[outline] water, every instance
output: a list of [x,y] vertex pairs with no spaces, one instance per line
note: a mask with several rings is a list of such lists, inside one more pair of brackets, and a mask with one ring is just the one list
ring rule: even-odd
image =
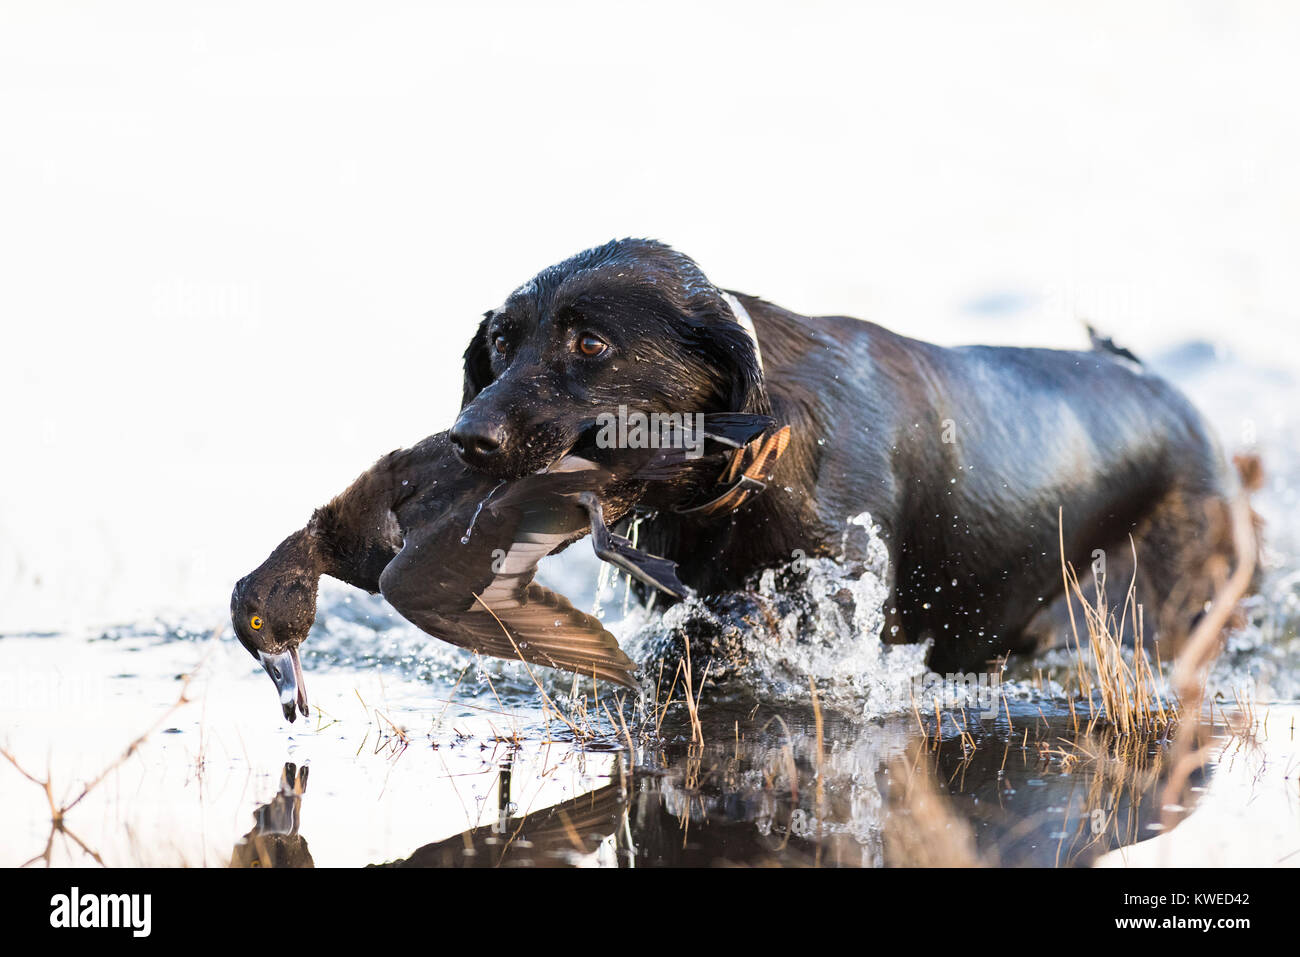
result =
[[[1129,859],[1288,861],[1297,840],[1276,772],[1293,766],[1288,726],[1300,693],[1300,480],[1295,349],[1300,141],[1294,106],[1296,10],[1216,2],[1173,8],[1114,3],[999,15],[952,2],[934,10],[826,5],[792,20],[777,7],[745,19],[688,5],[647,21],[582,6],[546,44],[555,11],[410,8],[368,27],[293,5],[198,18],[149,2],[102,22],[74,8],[35,6],[6,21],[0,59],[20,93],[0,100],[9,147],[0,152],[7,347],[0,356],[6,462],[0,506],[0,745],[67,802],[110,767],[47,846],[52,863],[306,863],[354,866],[419,858],[452,862],[890,864],[920,856],[1060,864]],[[602,614],[647,665],[646,705],[624,699],[631,745],[617,716],[591,712],[563,679],[544,678],[547,693],[581,735],[551,714],[522,669],[472,658],[409,627],[377,600],[330,586],[304,657],[313,720],[284,725],[269,680],[228,635],[229,586],[378,455],[451,424],[460,394],[459,354],[478,317],[533,272],[586,246],[628,233],[658,236],[695,257],[714,280],[807,313],[852,313],[931,341],[1081,346],[1086,318],[1177,380],[1214,422],[1228,451],[1256,447],[1265,457],[1266,580],[1210,680],[1226,701],[1251,695],[1272,717],[1261,745],[1220,742],[1182,821],[1164,821],[1144,770],[1163,752],[1066,766],[1074,725],[1052,683],[1060,655],[1018,662],[1004,687],[1011,719],[970,702],[945,711],[935,748],[933,717],[909,711],[921,651],[878,642],[878,569],[813,565],[766,575],[751,592],[649,615],[627,604],[621,582],[606,572]],[[42,861],[51,833],[45,792],[0,760],[0,865]],[[660,719],[652,702],[661,657],[668,685],[687,640],[697,643],[702,745],[679,702]],[[598,601],[590,551],[578,546],[544,564],[545,579],[587,609]],[[601,150],[578,150],[553,108],[578,88],[602,123]],[[723,120],[687,162],[644,145],[679,140],[681,104]],[[685,21],[707,55],[665,72],[658,51],[680,42]],[[593,68],[656,77],[653,84],[590,84]],[[286,761],[309,770],[301,794],[280,794]],[[494,72],[468,37],[493,37]],[[824,746],[819,750],[809,675],[815,677]],[[532,144],[526,164],[502,139]],[[633,26],[645,44],[611,43]],[[188,703],[170,712],[189,673]]]
[[[0,834],[0,864],[276,866],[635,866],[715,864],[818,866],[978,863],[1059,866],[1168,860],[1300,863],[1300,834],[1286,799],[1300,689],[1300,579],[1291,509],[1297,475],[1281,419],[1259,439],[1271,479],[1255,503],[1268,523],[1269,568],[1210,680],[1219,722],[1205,740],[1212,758],[1195,772],[1180,808],[1161,804],[1170,742],[1084,735],[1061,687],[1072,660],[1060,650],[1016,661],[995,686],[949,689],[938,717],[926,702],[924,648],[881,643],[884,555],[867,514],[846,519],[844,535],[868,536],[862,565],[808,559],[764,573],[749,591],[648,611],[628,602],[624,578],[603,574],[587,549],[574,548],[544,565],[543,578],[585,607],[597,606],[644,671],[641,693],[591,694],[590,682],[538,669],[544,693],[517,664],[479,659],[415,630],[376,598],[326,579],[303,660],[313,715],[291,726],[282,722],[270,682],[233,639],[226,620],[199,612],[106,629],[9,634],[0,639],[0,720],[5,748],[63,804],[104,776],[66,815],[66,832],[52,833],[44,791],[0,762],[9,825]],[[1233,395],[1259,373],[1226,356],[1207,366],[1200,350],[1185,349],[1160,362],[1191,391],[1216,397],[1211,414],[1231,422]],[[689,647],[699,726],[693,724],[678,667]],[[1248,735],[1223,720],[1244,721],[1238,701],[1262,716]]]
[[[1300,692],[1300,577],[1294,504],[1300,465],[1293,449],[1297,384],[1288,376],[1191,342],[1151,359],[1205,407],[1228,443],[1245,429],[1264,458],[1269,480],[1256,499],[1267,541],[1265,577],[1210,678],[1219,723],[1208,741],[1212,755],[1175,813],[1161,807],[1168,741],[1109,742],[1081,736],[1063,687],[1071,657],[1060,650],[1016,661],[994,686],[949,689],[936,719],[926,689],[925,648],[882,643],[885,555],[868,514],[846,517],[843,535],[866,537],[861,565],[806,559],[763,573],[747,591],[647,611],[629,600],[625,578],[608,573],[580,546],[544,562],[542,580],[601,615],[644,671],[641,693],[592,695],[589,682],[537,669],[546,697],[518,665],[475,658],[408,625],[382,601],[326,579],[303,661],[313,715],[293,726],[283,724],[270,682],[234,640],[222,611],[162,615],[119,627],[9,633],[0,639],[0,744],[63,805],[103,777],[66,815],[66,832],[52,833],[45,791],[0,762],[9,825],[0,834],[0,864],[375,865],[570,865],[766,864],[832,866],[970,862],[1072,866],[1111,861],[1114,854],[1200,860],[1213,849],[1234,861],[1244,847],[1300,864],[1300,841],[1276,771],[1295,765],[1294,723]],[[1255,729],[1249,749],[1222,723],[1241,703],[1267,716],[1268,734]],[[1261,409],[1254,389],[1263,378],[1282,413]],[[679,664],[690,650],[694,725]],[[1177,838],[1200,827],[1196,853]]]
[[463,545],[468,544],[472,535],[474,527],[483,508],[499,488],[504,484],[504,481],[498,483],[477,505],[464,534],[459,541]]
[[[1149,742],[1136,759],[1067,766],[1059,738],[1071,738],[1069,721],[1052,698],[1026,684],[1011,691],[1005,711],[948,710],[939,736],[929,715],[898,714],[866,719],[822,703],[765,703],[745,688],[704,693],[701,744],[694,741],[684,704],[633,721],[635,702],[610,700],[608,708],[628,714],[631,749],[619,718],[579,718],[564,699],[568,682],[548,681],[548,693],[587,734],[578,742],[562,720],[542,714],[535,693],[510,665],[469,667],[436,650],[426,657],[373,633],[381,650],[347,660],[347,638],[306,661],[315,711],[308,727],[278,721],[271,685],[229,641],[144,629],[94,639],[6,637],[0,644],[5,671],[60,660],[57,682],[4,699],[6,728],[23,709],[39,708],[42,727],[11,734],[13,750],[42,778],[49,760],[57,796],[71,795],[174,703],[185,675],[200,661],[186,705],[168,715],[140,749],[68,815],[68,828],[88,850],[59,835],[50,854],[54,864],[320,865],[603,866],[714,864],[857,866],[914,862],[916,802],[906,797],[913,777],[945,800],[944,832],[962,835],[953,853],[1002,864],[1078,865],[1157,833],[1160,743]],[[7,865],[39,858],[49,834],[43,793],[9,774],[4,783],[12,821],[0,850]],[[282,785],[287,761],[305,778],[297,794]],[[1279,734],[1288,728],[1285,708],[1269,719]],[[957,726],[968,729],[975,747],[964,747]],[[1194,783],[1215,782],[1216,764]]]

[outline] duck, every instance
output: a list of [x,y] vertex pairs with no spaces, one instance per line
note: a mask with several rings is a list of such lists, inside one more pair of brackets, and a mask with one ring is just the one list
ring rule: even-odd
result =
[[[699,419],[702,441],[668,431],[655,448],[609,448],[593,423],[576,445],[543,470],[503,482],[473,471],[461,461],[446,431],[384,456],[289,536],[254,570],[234,584],[230,608],[235,637],[273,680],[287,721],[310,714],[299,650],[315,621],[319,580],[324,574],[383,598],[404,618],[432,636],[483,655],[526,662],[636,688],[635,666],[601,622],[534,580],[539,561],[590,534],[596,555],[649,587],[679,599],[691,594],[678,578],[675,563],[640,550],[610,528],[632,512],[650,486],[677,481],[699,469],[716,469],[729,483],[701,508],[728,508],[762,484],[757,469],[769,469],[788,437],[788,427],[773,433],[773,418],[745,413],[705,413]],[[737,462],[749,463],[737,477]]]

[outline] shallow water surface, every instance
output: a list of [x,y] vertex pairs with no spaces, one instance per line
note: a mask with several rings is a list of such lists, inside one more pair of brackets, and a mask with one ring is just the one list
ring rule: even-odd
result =
[[[104,638],[8,637],[0,641],[0,668],[29,675],[25,692],[6,698],[2,708],[11,753],[39,779],[49,767],[56,799],[73,798],[140,733],[159,722],[144,743],[67,814],[68,835],[51,835],[43,791],[8,768],[0,770],[12,822],[0,844],[0,863],[106,864],[285,866],[571,866],[742,865],[865,866],[914,863],[1088,864],[1106,851],[1160,834],[1159,774],[1165,743],[1151,740],[1131,760],[1078,760],[1068,711],[1028,683],[1015,686],[996,710],[946,709],[938,736],[933,716],[910,713],[870,719],[808,704],[765,705],[746,692],[707,691],[701,703],[700,744],[680,696],[664,713],[639,711],[625,695],[573,706],[558,686],[546,686],[556,714],[509,664],[433,678],[429,663],[384,668],[307,664],[313,712],[307,724],[284,725],[266,676],[230,641],[165,632]],[[1216,775],[1213,764],[1193,782],[1199,788]],[[1231,739],[1222,733],[1212,744],[1222,751]],[[184,687],[188,702],[169,712]]]
[[[516,664],[479,660],[407,625],[381,601],[327,581],[303,660],[312,714],[285,725],[270,681],[234,640],[221,610],[84,632],[0,635],[0,743],[13,762],[0,760],[7,825],[0,832],[0,865],[388,866],[701,865],[862,866],[971,863],[1060,866],[1166,859],[1189,863],[1300,863],[1294,724],[1300,692],[1300,564],[1296,557],[1294,423],[1290,413],[1249,419],[1270,480],[1254,502],[1266,521],[1265,580],[1210,678],[1216,724],[1204,734],[1205,756],[1177,805],[1163,794],[1170,741],[1086,734],[1085,703],[1061,692],[1071,660],[1059,650],[1015,662],[993,687],[960,690],[935,711],[923,690],[924,648],[881,644],[883,551],[872,545],[870,516],[850,517],[844,534],[868,536],[865,563],[851,568],[820,559],[764,575],[749,592],[647,612],[631,601],[625,584],[578,546],[542,566],[546,582],[602,616],[644,668],[641,694],[631,695],[539,670],[540,687]],[[1230,437],[1250,406],[1255,371],[1190,345],[1160,360]],[[56,808],[67,808],[63,830],[52,829],[46,779]],[[694,652],[689,698],[678,664],[689,648]],[[1275,395],[1296,393],[1288,377]]]

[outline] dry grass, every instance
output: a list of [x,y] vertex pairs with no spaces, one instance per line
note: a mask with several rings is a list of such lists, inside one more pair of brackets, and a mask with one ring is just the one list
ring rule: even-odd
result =
[[[568,717],[555,703],[523,655],[515,640],[499,617],[482,599],[478,594],[472,595],[484,609],[491,615],[509,641],[516,654],[542,697],[544,704],[544,712],[548,724],[552,716],[557,717],[568,729],[576,741],[587,741],[595,737],[588,721],[583,728]],[[587,709],[584,705],[583,715],[587,715]],[[575,691],[577,677],[575,674]],[[593,692],[595,680],[593,676]]]
[[[1161,664],[1158,657],[1153,667],[1145,649],[1143,612],[1135,597],[1137,555],[1134,549],[1134,575],[1118,614],[1107,607],[1104,575],[1097,583],[1095,600],[1086,600],[1075,570],[1065,561],[1062,531],[1061,560],[1074,643],[1076,692],[1089,708],[1089,720],[1081,734],[1075,720],[1075,739],[1059,752],[1070,770],[1085,762],[1092,764],[1094,779],[1126,790],[1134,803],[1164,776],[1160,799],[1164,826],[1170,826],[1186,804],[1188,780],[1210,757],[1214,706],[1211,700],[1208,722],[1205,713],[1205,686],[1210,668],[1222,648],[1224,633],[1240,600],[1249,590],[1257,565],[1258,545],[1249,497],[1260,485],[1261,473],[1257,458],[1236,459],[1243,488],[1231,504],[1232,533],[1238,562],[1230,577],[1223,582],[1172,664],[1167,691],[1161,692]],[[1236,709],[1231,716],[1220,710],[1220,722],[1233,739],[1249,743],[1259,723],[1251,702],[1234,693]],[[1089,646],[1084,650],[1075,616],[1074,602],[1079,603]],[[1126,627],[1134,640],[1131,667],[1122,653]],[[1173,741],[1168,754],[1151,743]],[[1115,835],[1126,843],[1139,839],[1139,834]]]
[[683,677],[685,690],[685,701],[689,714],[692,732],[692,743],[704,744],[703,728],[699,718],[699,705],[707,679],[710,665],[706,665],[705,670],[698,687],[695,691],[693,671],[690,652],[690,643],[688,639],[685,643],[686,654],[683,667],[683,662],[679,662],[679,668],[683,668]]
[[[1059,521],[1061,568],[1074,645],[1076,691],[1089,708],[1089,734],[1102,719],[1121,734],[1138,734],[1166,737],[1175,729],[1180,711],[1177,696],[1162,695],[1160,669],[1152,664],[1146,652],[1143,609],[1136,599],[1137,554],[1134,547],[1134,573],[1128,585],[1123,606],[1117,612],[1109,607],[1104,574],[1097,580],[1094,599],[1090,601],[1085,597],[1077,572],[1065,559],[1063,521]],[[1133,641],[1132,665],[1124,658],[1125,630],[1130,629]],[[1089,646],[1084,649],[1075,612],[1076,601],[1082,616]]]
[[949,801],[935,786],[935,769],[931,766],[928,748],[920,748],[912,764],[900,760],[893,763],[890,774],[891,786],[888,811],[884,820],[884,861],[887,866],[906,867],[982,867],[988,863],[979,854],[971,825],[954,812]]
[[106,766],[93,778],[83,783],[75,796],[69,800],[55,799],[51,772],[42,779],[25,769],[7,748],[0,747],[0,756],[6,760],[25,778],[43,791],[50,812],[50,830],[44,850],[19,866],[26,867],[42,860],[46,867],[50,867],[57,836],[62,836],[101,866],[106,866],[100,855],[88,846],[68,827],[67,818],[69,813],[137,752],[144,742],[178,710],[190,702],[188,691],[195,673],[206,661],[206,655],[197,668],[184,676],[177,699],[143,732],[127,744],[120,756]]
[[1130,845],[1151,835],[1142,831],[1144,807],[1155,805],[1157,784],[1168,768],[1167,751],[1146,734],[1123,734],[1108,726],[1089,733],[1078,734],[1072,740],[1058,739],[1059,747],[1045,750],[1044,754],[1059,761],[1059,772],[1063,774],[1084,774],[1087,786],[1081,795],[1077,810],[1068,802],[1054,859],[1057,866],[1073,866],[1113,847]]
[[[1210,668],[1221,649],[1226,626],[1253,581],[1258,555],[1255,520],[1249,498],[1263,480],[1258,458],[1238,456],[1235,460],[1241,479],[1241,490],[1230,505],[1234,549],[1239,560],[1229,579],[1219,586],[1206,611],[1187,638],[1172,666],[1167,692],[1161,692],[1161,664],[1158,655],[1154,667],[1146,651],[1143,608],[1136,600],[1137,552],[1133,547],[1134,572],[1119,613],[1108,607],[1104,573],[1096,580],[1095,597],[1091,602],[1085,596],[1076,571],[1065,559],[1063,523],[1058,511],[1061,566],[1074,643],[1076,692],[1090,710],[1087,733],[1091,734],[1102,720],[1120,734],[1152,735],[1162,738],[1172,737],[1182,715],[1190,715],[1199,724],[1204,701],[1204,688]],[[1077,600],[1089,642],[1086,652],[1083,646],[1074,609]],[[1131,667],[1123,652],[1126,629],[1134,641]],[[1186,736],[1174,746],[1185,757]],[[1093,706],[1099,696],[1100,712]]]
[[[377,707],[370,706],[361,695],[359,689],[354,688],[354,693],[368,716],[373,712],[375,725],[380,729],[377,738],[373,753],[377,754],[385,750],[394,761],[400,757],[412,743],[408,729],[398,725],[384,712]],[[367,735],[358,750],[365,745]],[[383,729],[386,724],[389,729],[386,733]]]
[[[1017,729],[1004,696],[1002,709],[1008,730],[1006,755],[1017,746],[1024,759],[1038,762],[1044,772],[1083,776],[1084,788],[1067,806],[1056,853],[1057,865],[1078,864],[1111,847],[1131,844],[1151,836],[1144,828],[1154,819],[1167,829],[1186,811],[1189,780],[1227,733],[1228,747],[1247,748],[1263,723],[1249,699],[1234,693],[1228,711],[1210,704],[1206,723],[1204,685],[1234,610],[1252,582],[1258,549],[1248,494],[1258,487],[1259,471],[1242,469],[1243,490],[1231,508],[1234,543],[1239,560],[1231,575],[1219,585],[1207,610],[1167,671],[1146,638],[1144,612],[1136,597],[1136,570],[1118,607],[1109,606],[1104,575],[1096,582],[1095,598],[1088,598],[1075,570],[1066,560],[1061,532],[1061,567],[1073,644],[1073,664],[1064,680],[1073,735],[1059,738],[1044,715]],[[898,793],[892,796],[885,832],[887,864],[910,866],[968,866],[982,863],[969,829],[943,795],[933,766],[945,734],[961,743],[963,755],[952,776],[962,775],[977,746],[968,724],[936,703],[933,714],[913,700],[912,714],[923,739],[917,762],[892,769]]]

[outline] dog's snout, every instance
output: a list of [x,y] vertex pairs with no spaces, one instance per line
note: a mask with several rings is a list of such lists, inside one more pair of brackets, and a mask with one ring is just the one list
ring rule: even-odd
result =
[[484,462],[500,450],[504,440],[504,429],[498,424],[485,421],[476,417],[462,416],[455,424],[450,434],[450,439],[461,458],[470,464],[479,464]]

